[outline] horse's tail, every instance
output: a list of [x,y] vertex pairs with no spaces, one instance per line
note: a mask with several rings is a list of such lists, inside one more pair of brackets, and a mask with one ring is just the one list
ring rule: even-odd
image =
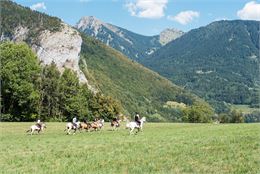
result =
[[31,131],[31,129],[29,129],[25,132],[27,133]]

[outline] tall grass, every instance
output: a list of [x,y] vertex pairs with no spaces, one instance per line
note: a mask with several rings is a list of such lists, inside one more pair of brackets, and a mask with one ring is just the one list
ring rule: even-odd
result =
[[33,123],[0,123],[0,152],[1,156],[0,161],[0,169],[1,173],[107,173],[203,173],[260,173],[260,124],[228,124],[224,125],[202,124],[184,124],[162,123],[149,123],[145,125],[144,131],[136,135],[129,136],[128,131],[121,127],[120,131],[110,131],[108,123],[104,130],[96,132],[85,132],[72,135],[65,135],[64,128],[66,123],[47,123],[47,129],[43,134],[30,136],[24,132]]

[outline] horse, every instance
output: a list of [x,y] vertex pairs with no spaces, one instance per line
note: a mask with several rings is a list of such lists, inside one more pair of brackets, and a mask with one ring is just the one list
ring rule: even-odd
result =
[[140,126],[136,123],[138,122],[133,121],[131,122],[127,122],[126,126],[127,130],[129,128],[130,129],[129,134],[131,135],[135,128],[139,130],[136,132],[136,133],[140,131],[142,131],[144,122],[146,122],[146,117],[142,117],[142,119],[140,119]]
[[[32,125],[29,130],[25,131],[28,133],[29,131],[32,136],[34,132],[37,131],[39,135],[40,131],[42,131],[43,132],[45,127],[46,128],[47,128],[45,124],[46,123],[40,123],[42,124],[36,125]],[[38,126],[40,125],[40,127]]]
[[84,129],[89,132],[92,126],[91,127],[91,123],[86,122],[88,123],[86,123],[84,122],[80,124],[82,130],[83,129]]
[[121,126],[120,125],[121,120],[112,120],[111,122],[111,126],[113,131],[118,130],[116,129]]
[[74,126],[74,124],[70,122],[66,124],[66,127],[64,131],[67,131],[67,134],[71,134],[71,131],[74,130],[73,134],[75,134],[77,130],[81,130],[81,124],[78,120],[78,122],[76,122],[76,126]]
[[92,123],[91,124],[91,129],[92,127],[95,131],[100,130],[103,128],[104,124],[104,119],[101,119],[96,121]]

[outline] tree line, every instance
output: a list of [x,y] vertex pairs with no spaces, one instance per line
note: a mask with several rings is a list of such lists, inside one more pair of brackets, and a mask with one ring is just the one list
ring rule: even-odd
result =
[[65,69],[62,74],[60,72],[54,63],[42,67],[36,56],[32,51],[29,46],[24,43],[19,44],[15,44],[11,42],[5,42],[0,45],[1,69],[0,73],[1,77],[1,121],[32,121],[38,118],[40,118],[45,121],[70,121],[75,115],[80,119],[85,118],[90,120],[96,117],[104,118],[105,120],[109,120],[121,113],[121,106],[118,101],[108,96],[106,96],[100,93],[94,94],[90,92],[86,84],[80,84],[76,73],[69,69]]

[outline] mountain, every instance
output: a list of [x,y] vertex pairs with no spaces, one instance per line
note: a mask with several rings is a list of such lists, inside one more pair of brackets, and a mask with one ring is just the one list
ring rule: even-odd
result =
[[159,41],[161,44],[163,46],[172,41],[180,37],[185,33],[181,31],[173,28],[168,28],[164,30],[159,34]]
[[192,30],[181,37],[167,44],[149,57],[142,60],[142,64],[150,68],[175,83],[193,91],[193,92],[209,101],[211,100],[220,101],[236,104],[255,104],[259,103],[259,71],[259,31],[260,22],[254,21],[249,21],[235,20],[233,21],[220,21],[214,22],[204,27]]
[[43,65],[48,64],[55,63],[62,73],[65,67],[74,70],[77,74],[82,83],[88,83],[88,88],[95,92],[100,92],[108,97],[108,95],[119,101],[124,109],[124,113],[129,115],[135,112],[139,112],[143,115],[147,116],[149,120],[160,121],[168,120],[175,121],[183,121],[182,117],[184,114],[181,110],[188,109],[194,105],[200,105],[211,110],[211,107],[200,98],[184,90],[156,73],[129,59],[119,52],[107,46],[99,41],[89,37],[84,34],[79,32],[63,22],[59,18],[49,16],[29,9],[21,6],[11,1],[1,1],[1,22],[2,26],[1,31],[1,41],[8,40],[18,42],[25,41],[37,54]]
[[126,55],[128,57],[135,60],[139,60],[151,54],[158,49],[167,43],[183,35],[183,32],[175,29],[167,29],[163,31],[160,35],[152,36],[145,36],[137,34],[117,26],[107,23],[103,22],[100,20],[92,16],[88,16],[86,17],[82,17],[75,27],[86,34],[95,38],[101,41],[107,45],[112,47]]

